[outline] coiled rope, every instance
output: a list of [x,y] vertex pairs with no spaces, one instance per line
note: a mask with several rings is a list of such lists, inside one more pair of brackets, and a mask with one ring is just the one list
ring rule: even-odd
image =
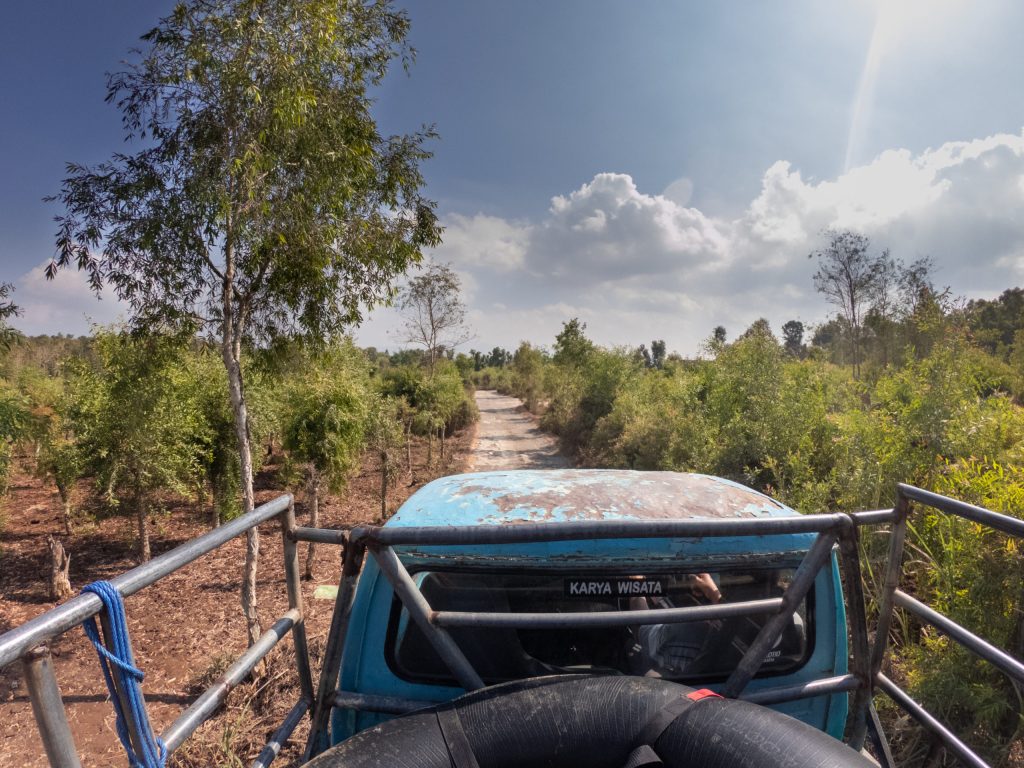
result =
[[[168,752],[163,741],[154,735],[148,717],[140,684],[145,674],[135,666],[122,598],[116,588],[106,581],[98,581],[85,586],[82,591],[96,594],[102,601],[108,618],[109,636],[102,641],[95,617],[91,617],[83,622],[83,629],[97,651],[103,675],[115,708],[117,734],[126,751],[131,768],[164,768]],[[141,755],[136,753],[130,738],[129,722],[139,736]],[[115,686],[115,676],[123,692],[127,705],[126,713]]]

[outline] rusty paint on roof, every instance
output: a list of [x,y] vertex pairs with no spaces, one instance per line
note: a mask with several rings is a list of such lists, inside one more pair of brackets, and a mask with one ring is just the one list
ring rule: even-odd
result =
[[427,485],[408,500],[388,525],[481,525],[623,519],[656,520],[700,518],[730,518],[735,519],[796,514],[793,510],[758,492],[724,479],[705,475],[669,472],[641,472],[622,470],[527,470],[478,473],[441,478]]

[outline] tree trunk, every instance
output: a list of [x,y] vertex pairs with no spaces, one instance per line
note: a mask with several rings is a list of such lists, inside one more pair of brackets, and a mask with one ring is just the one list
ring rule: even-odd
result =
[[151,560],[151,555],[150,542],[147,521],[147,508],[144,498],[144,494],[137,492],[135,500],[138,530],[138,547],[140,564]]
[[444,466],[445,456],[445,428],[443,425],[439,430],[440,456],[441,465]]
[[[310,527],[314,528],[318,527],[319,521],[319,493],[320,481],[318,476],[314,475],[310,482],[309,486],[311,494]],[[315,557],[315,547],[313,542],[309,542],[307,552],[304,578],[308,580],[313,580],[313,573]]]
[[70,556],[65,551],[61,543],[50,535],[48,542],[50,557],[50,576],[49,591],[51,600],[62,600],[71,596],[72,592],[69,577]]
[[[244,396],[240,361],[241,353],[241,337],[234,325],[235,315],[232,299],[233,266],[226,269],[222,296],[224,307],[222,333],[222,356],[228,375],[229,394],[232,407],[239,450],[241,482],[243,498],[243,514],[250,512],[254,509],[253,469],[248,414]],[[262,631],[256,603],[256,583],[259,549],[259,529],[255,527],[246,532],[246,552],[241,593],[241,602],[247,625],[248,642],[251,647],[258,639]]]
[[428,468],[432,466],[433,460],[432,454],[433,452],[433,428],[427,430],[428,432],[428,449],[426,463]]
[[382,523],[387,517],[387,503],[388,481],[389,464],[388,457],[386,452],[381,452],[381,484],[380,488],[381,510],[381,517]]
[[71,515],[72,514],[70,490],[66,484],[62,482],[57,482],[56,484],[62,502],[63,516],[63,522],[65,534],[69,536],[73,534],[73,529]]

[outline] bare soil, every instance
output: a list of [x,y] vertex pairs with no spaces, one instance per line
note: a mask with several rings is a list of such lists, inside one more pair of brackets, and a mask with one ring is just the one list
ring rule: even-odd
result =
[[551,436],[540,429],[535,417],[526,410],[518,399],[501,395],[491,390],[476,391],[476,402],[480,412],[476,441],[468,463],[468,470],[475,471],[539,468],[562,468],[570,466],[568,462],[558,451],[557,443]]
[[[245,625],[238,602],[245,537],[240,537],[125,601],[137,665],[147,673],[143,687],[153,728],[160,733],[245,647]],[[95,580],[108,579],[135,566],[133,519],[111,515],[94,501],[91,489],[84,482],[77,492],[78,519],[74,535],[64,536],[57,492],[26,472],[24,467],[14,476],[11,490],[0,506],[0,633],[14,627],[56,605],[48,599],[48,534],[58,537],[71,555],[70,580],[75,591]],[[204,726],[171,758],[177,766],[248,765],[298,697],[290,638],[281,642],[261,678],[234,691],[220,714]],[[81,630],[75,629],[52,642],[51,649],[68,716],[84,766],[124,765],[127,761],[115,734],[114,715],[94,651]],[[0,766],[43,766],[47,764],[17,663],[0,671]],[[343,495],[321,502],[321,526],[334,529],[379,520],[379,466],[369,455]],[[287,609],[280,528],[273,521],[260,527],[261,552],[258,587],[260,613],[265,627]],[[322,545],[317,547],[314,581],[304,582],[303,593],[315,676],[334,602],[313,599],[316,585],[339,583],[340,548]],[[210,511],[192,500],[165,499],[162,512],[150,518],[154,557],[207,530]],[[464,470],[473,432],[469,429],[447,441],[451,454],[441,466],[434,446],[435,466],[426,468],[426,443],[415,443],[412,474],[403,473],[389,497],[390,512],[426,482],[439,476]],[[269,501],[283,492],[270,465],[257,479],[258,502]],[[305,738],[305,720],[275,765],[297,766]],[[295,507],[300,524],[308,515],[301,493]]]

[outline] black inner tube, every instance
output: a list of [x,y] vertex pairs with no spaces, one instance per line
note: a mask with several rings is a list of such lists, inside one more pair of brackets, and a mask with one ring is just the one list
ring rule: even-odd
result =
[[[306,764],[310,768],[460,768],[439,724],[438,710],[454,710],[479,768],[624,768],[631,759],[649,761],[630,764],[651,765],[649,753],[638,750],[643,732],[662,710],[694,690],[684,686],[652,678],[628,677],[554,676],[499,685],[473,692],[439,707],[422,710],[360,732]],[[686,707],[649,745],[667,768],[870,768],[873,763],[837,740],[789,716],[746,702],[707,696]]]

